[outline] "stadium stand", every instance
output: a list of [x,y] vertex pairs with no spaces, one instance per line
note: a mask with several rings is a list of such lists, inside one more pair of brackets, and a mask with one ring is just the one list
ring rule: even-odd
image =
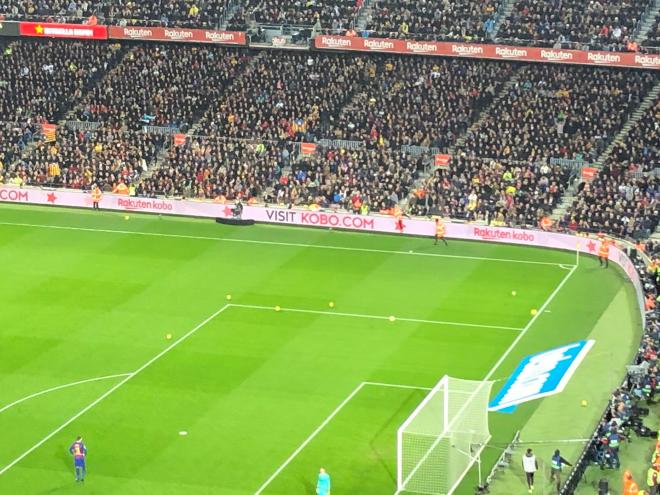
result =
[[136,47],[126,53],[120,64],[113,70],[86,96],[77,112],[77,117],[82,120],[107,122],[115,126],[124,125],[132,129],[137,129],[144,125],[171,127],[186,131],[211,101],[220,97],[225,86],[236,76],[247,57],[244,52],[240,53],[231,49],[221,50],[200,47],[159,44],[149,44]]
[[162,146],[162,136],[107,127],[93,131],[69,129],[65,126],[59,126],[57,133],[57,139],[53,142],[41,142],[22,159],[9,165],[4,172],[6,183],[19,176],[22,183],[28,185],[44,185],[58,187],[84,189],[96,182],[101,188],[110,191],[122,180],[127,186],[133,184],[150,163],[154,161]]
[[436,169],[424,186],[416,191],[410,202],[412,212],[419,215],[435,214],[471,221],[483,221],[495,226],[537,226],[540,219],[549,214],[556,205],[568,182],[569,171],[558,165],[536,164],[524,162],[470,158],[463,154],[455,158],[448,169]]
[[355,18],[361,7],[363,0],[293,0],[245,0],[241,5],[240,11],[233,16],[230,27],[234,29],[252,21],[262,24],[267,24],[305,26],[311,26],[319,24],[323,29],[330,29],[334,32],[339,32],[353,25]]
[[[3,171],[7,168],[19,158],[26,146],[31,143],[38,130],[38,126],[31,123],[7,122],[0,122],[0,183],[3,183]],[[6,180],[15,179],[15,177],[8,176]]]
[[376,36],[412,39],[478,41],[486,41],[494,26],[494,16],[502,3],[498,0],[479,1],[475,0],[460,0],[456,1],[446,0],[381,0],[373,5],[373,11],[367,25],[367,30],[374,32]]
[[646,47],[660,47],[660,14],[655,18],[655,22],[649,31],[647,35],[647,39],[644,41],[643,45]]
[[393,147],[405,145],[435,147],[445,150],[474,122],[481,111],[487,107],[513,73],[513,64],[451,59],[429,59],[405,57],[370,57],[366,61],[362,86],[353,100],[332,126],[333,137],[340,139],[361,140],[370,145],[382,144]]
[[229,92],[206,113],[199,126],[205,134],[218,134],[230,137],[252,139],[313,141],[328,129],[331,117],[336,115],[350,98],[364,69],[365,59],[348,55],[306,54],[279,52],[266,57],[259,55],[252,60],[250,68],[235,79]]
[[[23,121],[27,119],[53,121],[61,117],[64,109],[72,102],[82,98],[87,87],[113,63],[117,55],[117,51],[112,45],[93,42],[75,42],[27,41],[22,40],[3,46],[0,67],[0,120]],[[67,99],[57,97],[60,95],[67,95]]]
[[647,111],[639,123],[633,128],[625,141],[616,145],[608,161],[593,182],[581,184],[580,193],[563,219],[563,225],[569,229],[594,232],[604,232],[622,237],[646,238],[657,229],[660,214],[660,204],[658,200],[658,193],[660,186],[658,179],[654,174],[660,157],[657,147],[657,140],[660,130],[660,98],[657,98],[654,105]]
[[0,14],[9,20],[36,20],[54,22],[95,22],[122,25],[137,25],[218,28],[227,16],[227,0],[171,0],[145,1],[102,0],[0,0]]
[[613,137],[650,88],[654,80],[653,74],[648,72],[624,72],[585,67],[545,66],[525,65],[516,76],[517,82],[509,90],[507,95],[475,126],[468,133],[466,141],[462,148],[470,156],[512,160],[538,160],[556,158],[593,160]]
[[498,34],[498,38],[520,40],[526,44],[535,44],[543,46],[552,46],[556,43],[587,45],[593,48],[610,48],[623,50],[650,1],[614,0],[591,0],[587,2],[580,0],[517,0],[512,13],[504,22]]

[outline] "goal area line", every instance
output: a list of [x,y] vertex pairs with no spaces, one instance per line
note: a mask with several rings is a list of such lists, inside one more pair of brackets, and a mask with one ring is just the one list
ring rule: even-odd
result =
[[411,385],[378,382],[366,381],[362,381],[329,415],[292,453],[273,473],[257,490],[254,495],[260,495],[281,473],[316,437],[344,408],[364,387],[377,387],[414,390],[431,391],[432,387],[427,387]]

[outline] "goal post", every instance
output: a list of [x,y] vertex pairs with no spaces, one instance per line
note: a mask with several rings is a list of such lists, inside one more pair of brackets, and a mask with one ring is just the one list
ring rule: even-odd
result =
[[474,463],[479,461],[481,452],[491,438],[488,426],[488,406],[492,382],[464,380],[445,376],[428,394],[397,431],[397,494],[403,491],[433,495],[451,495]]

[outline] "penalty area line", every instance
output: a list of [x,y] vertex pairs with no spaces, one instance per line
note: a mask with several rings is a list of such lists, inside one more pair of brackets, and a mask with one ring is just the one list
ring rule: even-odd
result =
[[18,463],[53,437],[97,405],[125,384],[179,345],[193,335],[199,330],[230,307],[225,305],[219,309],[178,339],[145,363],[133,372],[127,375],[123,379],[81,410],[63,423],[9,463],[0,469],[1,476]]
[[0,225],[8,226],[40,228],[48,229],[104,233],[145,236],[226,242],[265,245],[320,249],[355,252],[362,252],[399,255],[471,260],[515,263],[556,266],[560,267],[561,263],[527,260],[456,255],[436,253],[417,252],[340,246],[300,243],[229,238],[223,237],[204,236],[135,231],[115,229],[105,229],[39,224],[35,224],[15,222],[0,222]]
[[398,384],[365,381],[359,384],[330,414],[294,451],[273,473],[257,490],[254,495],[260,495],[279,475],[332,420],[365,386],[420,390],[427,391],[432,390],[426,387]]
[[[395,321],[399,321],[416,323],[441,325],[492,329],[505,330],[521,332],[524,329],[513,327],[492,325],[468,323],[448,321],[410,318],[400,317],[395,317]],[[390,316],[385,316],[329,311],[313,310],[293,308],[281,307],[280,312],[288,312],[310,314],[334,316],[359,318],[390,321]],[[261,305],[238,304],[230,303],[229,306],[237,308],[274,311],[274,307]]]

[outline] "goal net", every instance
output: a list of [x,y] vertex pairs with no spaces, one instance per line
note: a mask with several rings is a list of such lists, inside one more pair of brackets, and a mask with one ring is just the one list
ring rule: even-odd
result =
[[491,437],[488,426],[488,405],[492,382],[463,380],[445,376],[429,393],[397,432],[397,493],[408,492],[435,495],[451,495],[472,466]]

